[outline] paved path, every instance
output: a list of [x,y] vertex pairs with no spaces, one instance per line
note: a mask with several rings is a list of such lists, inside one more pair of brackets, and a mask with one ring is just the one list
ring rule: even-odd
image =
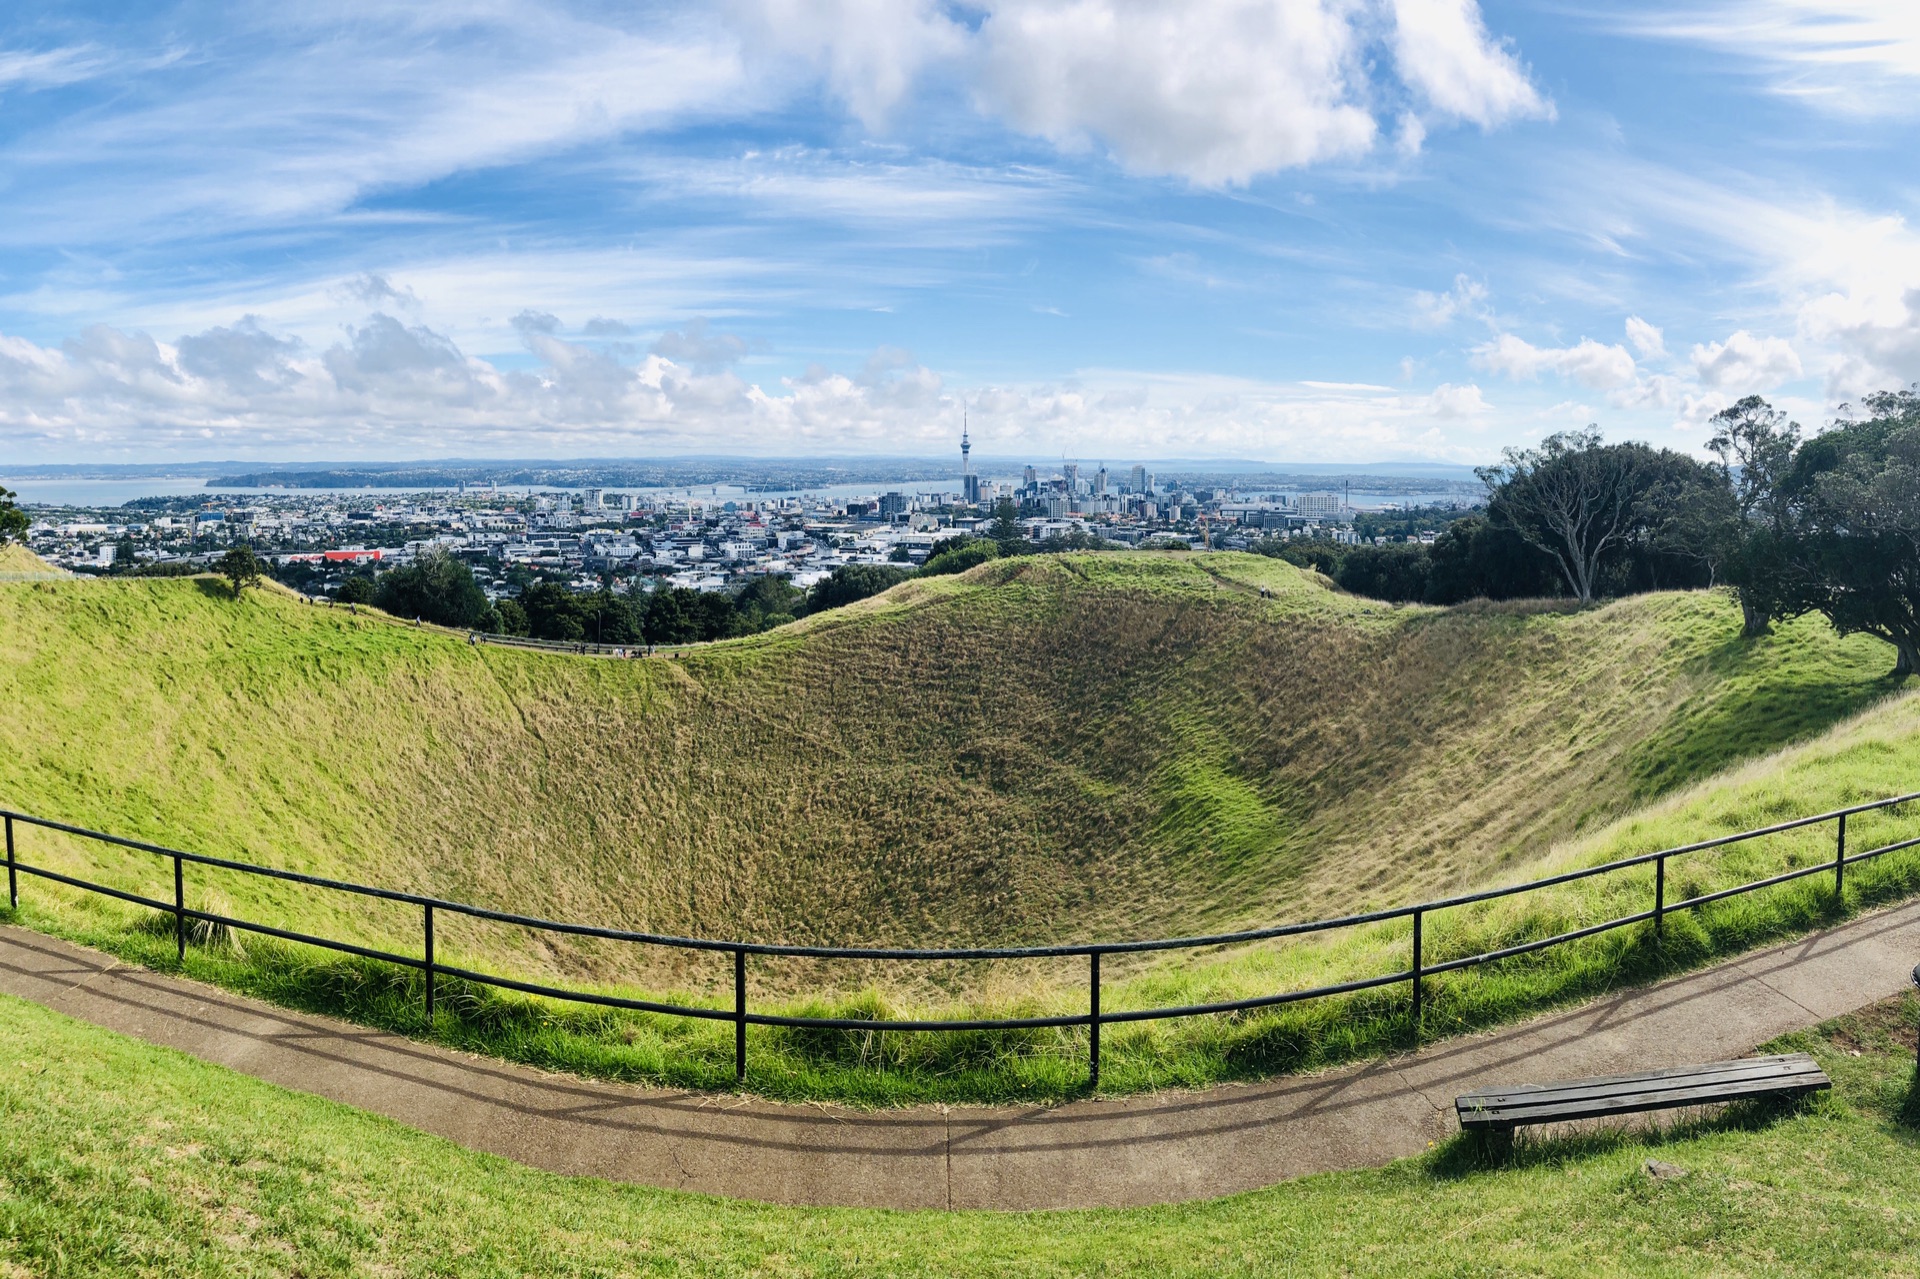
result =
[[1445,1042],[1420,1052],[1318,1075],[1186,1093],[1020,1109],[928,1108],[872,1113],[827,1106],[785,1106],[721,1095],[649,1090],[552,1075],[284,1009],[118,962],[103,954],[16,928],[0,928],[0,988],[81,1019],[294,1088],[372,1111],[464,1144],[546,1169],[791,1204],[1010,1209],[1137,1205],[1222,1195],[1317,1171],[1372,1166],[1418,1151],[1450,1131],[1452,1097],[1477,1085],[1559,1079],[1738,1056],[1768,1040],[1899,992],[1920,953],[1920,903],[1912,903],[1743,959],[1490,1033]]

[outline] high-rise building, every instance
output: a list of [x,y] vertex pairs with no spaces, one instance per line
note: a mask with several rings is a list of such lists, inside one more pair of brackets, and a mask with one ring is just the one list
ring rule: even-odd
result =
[[1094,496],[1103,496],[1107,493],[1109,474],[1103,463],[1098,469],[1093,477],[1092,492]]
[[599,488],[587,488],[582,491],[582,504],[583,510],[590,513],[599,511],[602,507],[604,494],[603,490]]
[[1150,484],[1144,465],[1136,464],[1131,468],[1129,488],[1132,493],[1139,494],[1147,492]]
[[885,519],[892,519],[897,516],[906,514],[908,509],[908,500],[904,494],[896,491],[887,493],[880,498],[878,515]]
[[1023,471],[1023,487],[1028,490],[1033,490],[1038,484],[1037,470],[1031,465],[1026,465]]
[[1078,464],[1063,462],[1062,469],[1066,489],[1069,495],[1077,492],[1078,480]]

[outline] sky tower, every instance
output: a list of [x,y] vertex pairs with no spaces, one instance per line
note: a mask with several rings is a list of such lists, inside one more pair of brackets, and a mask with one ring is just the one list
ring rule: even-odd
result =
[[963,469],[962,477],[963,491],[963,501],[970,505],[978,505],[980,501],[980,487],[978,477],[973,474],[970,467],[970,443],[968,433],[967,413],[963,406],[963,429],[960,447]]

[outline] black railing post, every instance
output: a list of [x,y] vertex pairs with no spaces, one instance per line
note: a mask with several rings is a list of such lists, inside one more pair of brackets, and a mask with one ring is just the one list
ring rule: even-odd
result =
[[434,912],[432,904],[428,903],[423,906],[424,939],[425,1013],[428,1029],[432,1030],[434,1021],[436,976],[435,961]]
[[186,920],[184,906],[183,877],[183,858],[177,853],[173,856],[177,954],[178,961],[183,964],[186,945]]
[[1836,907],[1844,907],[1843,893],[1846,844],[1847,814],[1843,812],[1838,816],[1835,864],[1834,892]]
[[744,1083],[746,1076],[746,953],[743,947],[734,950],[734,976],[735,998],[734,1003],[736,1082]]
[[1420,1044],[1423,1008],[1423,911],[1417,908],[1413,913],[1412,972],[1412,1016],[1414,1045]]
[[17,911],[18,903],[17,880],[13,817],[9,813],[5,818],[5,837],[9,887],[10,909]]
[[1089,955],[1090,962],[1089,993],[1090,1066],[1089,1071],[1089,1090],[1096,1090],[1099,1084],[1101,1017],[1101,952],[1092,950]]
[[1654,929],[1657,941],[1663,941],[1664,933],[1664,897],[1666,857],[1663,855],[1656,859],[1656,899],[1654,909]]

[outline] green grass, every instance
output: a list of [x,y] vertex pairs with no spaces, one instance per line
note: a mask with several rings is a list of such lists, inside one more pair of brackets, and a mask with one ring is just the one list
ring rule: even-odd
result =
[[0,543],[0,574],[8,578],[28,576],[60,577],[64,574],[50,565],[26,547],[13,543]]
[[[806,942],[943,944],[1082,940],[1212,930],[1395,904],[1700,838],[1911,788],[1920,776],[1920,701],[1888,692],[1884,647],[1805,618],[1760,641],[1738,641],[1738,609],[1709,593],[1645,596],[1585,611],[1523,606],[1396,608],[1337,594],[1283,563],[1249,556],[1140,554],[1002,561],[678,661],[608,662],[494,649],[261,591],[236,604],[210,583],[170,579],[0,586],[0,803],[207,852],[536,913],[662,931]],[[1854,873],[1844,906],[1812,880],[1677,919],[1664,948],[1635,929],[1433,983],[1427,1034],[1469,1029],[1736,952],[1920,888],[1918,853]],[[933,1036],[754,1033],[750,1088],[780,1098],[831,1096],[864,1103],[1058,1099],[1081,1089],[1084,1037],[1072,1031]],[[1410,1039],[1402,989],[1268,1013],[1109,1030],[1102,1084],[1113,1092],[1215,1082],[1344,1061]],[[564,1070],[707,1087],[731,1082],[730,1029],[675,1019],[590,1013],[455,987],[434,1033],[448,1042]],[[1077,1011],[1085,994],[1079,963],[891,966],[755,961],[754,1005],[846,1014]],[[1405,968],[1405,925],[1174,960],[1108,963],[1107,1008],[1226,999]],[[442,919],[438,946],[447,961],[593,989],[646,990],[693,1003],[729,1001],[727,961]],[[419,1034],[419,992],[407,975],[257,942],[191,952],[188,970],[234,988]],[[188,896],[214,909],[393,949],[418,950],[414,911],[195,869]],[[1429,920],[1428,958],[1445,959],[1645,908],[1651,871]],[[22,921],[163,967],[172,954],[136,911],[29,880]],[[1710,890],[1828,855],[1812,832],[1676,863],[1672,888]],[[21,837],[26,857],[159,897],[172,888],[160,863],[31,831]],[[1920,832],[1920,819],[1879,818],[1855,824],[1856,843]]]
[[[1380,1170],[1316,1176],[1217,1201],[1140,1210],[1007,1214],[777,1208],[537,1172],[333,1103],[297,1094],[4,997],[0,1022],[0,1274],[46,1276],[735,1276],[1259,1276],[1280,1275],[1803,1276],[1913,1275],[1920,1266],[1920,1150],[1911,1044],[1920,1009],[1910,997],[1769,1045],[1769,1051],[1810,1050],[1836,1082],[1832,1096],[1801,1107],[1749,1108],[1640,1135],[1618,1132],[1522,1144],[1504,1154],[1462,1139]],[[1686,1176],[1657,1182],[1640,1169],[1649,1157],[1679,1166]]]

